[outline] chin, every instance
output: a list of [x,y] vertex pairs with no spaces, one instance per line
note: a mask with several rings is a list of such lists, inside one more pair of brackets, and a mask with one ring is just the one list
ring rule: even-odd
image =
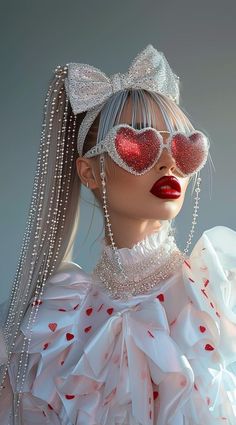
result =
[[178,207],[178,208],[174,205],[170,206],[167,206],[164,210],[163,207],[161,211],[159,210],[156,215],[157,215],[160,220],[169,220],[175,218],[179,213],[181,209],[181,207]]

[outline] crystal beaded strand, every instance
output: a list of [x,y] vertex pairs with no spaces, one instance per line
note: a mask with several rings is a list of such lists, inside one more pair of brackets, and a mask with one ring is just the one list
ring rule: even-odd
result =
[[36,170],[33,188],[32,200],[31,204],[30,209],[26,231],[23,238],[23,244],[20,257],[20,260],[18,264],[17,273],[13,284],[12,289],[11,295],[9,299],[10,303],[9,311],[5,326],[5,331],[7,339],[11,336],[10,328],[14,323],[14,309],[17,295],[17,291],[19,286],[19,282],[22,275],[22,269],[25,262],[26,257],[26,253],[28,250],[28,246],[30,238],[30,234],[32,230],[33,221],[37,208],[36,208],[38,196],[39,188],[38,189],[39,184],[40,170],[42,170],[43,164],[43,149],[45,148],[44,143],[45,122],[46,116],[46,110],[48,102],[51,89],[51,84],[47,93],[45,104],[45,108],[43,128],[42,133],[40,147],[38,154],[37,168]]
[[[44,108],[44,117],[42,127],[42,132],[40,144],[40,148],[38,154],[37,166],[34,180],[32,197],[26,230],[23,238],[23,242],[16,274],[12,287],[11,294],[9,298],[9,310],[4,329],[4,335],[7,347],[14,346],[17,335],[17,328],[10,343],[10,338],[12,335],[12,328],[15,323],[15,317],[17,313],[16,305],[18,293],[19,284],[22,279],[22,270],[26,260],[26,256],[29,250],[30,233],[31,235],[34,220],[37,209],[36,207],[39,193],[39,178],[44,175],[39,173],[43,166],[43,151],[45,148],[44,139],[45,135],[46,117],[49,98],[52,87],[50,84],[46,97]],[[0,384],[0,395],[3,388],[4,381],[10,361],[11,351],[8,351],[8,361],[5,365],[1,366]],[[18,317],[18,325],[23,314],[23,309],[20,309]],[[32,273],[33,265],[33,260],[31,263],[30,275]],[[25,292],[28,292],[30,284],[30,279],[27,285],[29,285]],[[35,254],[35,248],[32,253],[33,258]]]
[[[55,243],[55,237],[57,236],[57,232],[58,224],[60,216],[62,216],[61,223],[62,223],[61,228],[64,228],[66,206],[68,202],[68,196],[70,181],[71,171],[72,167],[73,153],[75,150],[75,146],[72,145],[71,140],[71,124],[73,119],[73,115],[69,115],[69,122],[67,136],[65,132],[66,128],[68,105],[68,99],[65,100],[65,106],[62,101],[60,104],[64,110],[64,115],[63,119],[62,126],[57,133],[58,153],[57,160],[58,166],[56,167],[59,174],[55,176],[59,183],[57,191],[56,203],[54,207],[54,215],[56,215],[54,222],[55,224],[54,228],[51,234],[52,240],[49,246],[49,259],[55,251],[55,255],[54,262],[55,264],[61,244],[61,237],[58,238],[58,244]],[[62,182],[63,172],[63,165],[68,163],[67,159],[63,159],[63,153],[65,150],[66,158],[71,150],[71,158],[69,158],[69,166],[67,166],[68,176],[64,175],[64,179]],[[75,132],[76,120],[74,116],[72,135],[74,143],[75,141]],[[37,313],[39,305],[36,304],[35,315],[32,321],[32,325],[35,323]],[[64,211],[61,211],[63,191],[65,194],[64,207]],[[39,295],[39,300],[42,298],[43,290],[45,285],[46,277]],[[64,89],[64,85],[59,93],[58,99],[60,100],[62,92]],[[21,379],[24,383],[26,368]],[[31,339],[31,336],[28,340],[28,346]],[[38,297],[38,291],[35,296]],[[59,112],[58,108],[55,112]],[[66,140],[66,148],[64,146]],[[66,184],[67,188],[63,188]],[[53,265],[51,269],[54,269]],[[17,406],[19,406],[19,401]],[[28,348],[27,351],[28,354]]]
[[[51,194],[49,211],[47,224],[50,224],[50,217],[51,219],[51,224],[48,237],[49,245],[47,255],[44,251],[44,258],[43,271],[39,273],[39,277],[36,288],[32,305],[36,308],[31,308],[29,319],[27,326],[27,331],[30,331],[30,325],[35,323],[39,305],[40,304],[35,301],[42,296],[43,291],[47,277],[50,263],[53,255],[53,251],[55,244],[55,231],[58,225],[58,221],[56,220],[56,216],[58,213],[58,205],[60,189],[60,183],[63,157],[60,152],[64,150],[60,146],[60,131],[58,131],[57,142],[58,144],[56,160],[55,171],[53,186],[50,191]],[[26,373],[28,356],[28,351],[31,340],[31,332],[29,332],[30,336],[28,337],[24,336],[22,349],[18,367],[16,383],[17,393],[14,401],[15,403],[14,410],[15,422],[17,425],[18,419],[18,411],[20,403],[20,396],[21,396]],[[55,104],[56,102],[58,89],[57,88],[53,90],[54,94],[53,96],[52,107],[50,112],[49,125],[49,132],[47,138],[47,144],[50,145],[51,135],[52,131],[56,131],[53,125],[55,110]],[[43,162],[44,168],[41,173],[47,175],[48,171],[47,169],[48,163],[47,159],[48,157],[48,149]],[[45,230],[41,240],[40,248],[42,248],[47,234]],[[42,201],[45,189],[44,190],[44,183],[43,186],[40,198]],[[61,89],[58,96],[59,101],[61,97]],[[67,101],[66,103],[65,111],[67,111]],[[41,288],[41,292],[39,296],[40,286]],[[54,268],[52,263],[51,270]],[[58,180],[58,189],[56,186]],[[55,192],[57,196],[55,200]],[[62,73],[60,77],[64,76]],[[59,81],[55,84],[58,85]],[[56,261],[56,255],[54,259]]]
[[118,265],[118,269],[122,274],[125,280],[129,279],[128,278],[123,269],[119,253],[115,245],[113,237],[113,234],[111,230],[111,224],[109,218],[108,210],[107,207],[106,188],[105,175],[104,158],[104,154],[100,154],[100,173],[102,184],[103,200],[103,204],[104,214],[107,226],[110,239],[113,251],[114,258],[116,261]]
[[[68,197],[72,165],[75,149],[76,142],[75,138],[76,118],[72,112],[68,115],[68,99],[60,101],[62,93],[64,89],[64,77],[67,72],[67,67],[63,68],[59,66],[55,71],[56,73],[54,85],[50,85],[46,98],[44,120],[36,174],[35,179],[31,207],[31,212],[25,238],[29,245],[30,239],[32,247],[24,245],[24,252],[31,254],[34,260],[30,262],[31,266],[30,273],[26,270],[24,276],[29,276],[27,288],[24,297],[23,305],[27,305],[27,297],[30,285],[33,266],[36,266],[41,251],[44,257],[44,261],[41,261],[42,267],[40,270],[34,270],[38,277],[32,306],[37,308],[31,308],[27,330],[30,334],[30,338],[24,337],[23,346],[21,352],[21,356],[17,373],[17,393],[14,398],[14,423],[17,424],[19,417],[17,414],[20,401],[19,394],[23,388],[27,365],[28,353],[28,348],[30,344],[32,327],[30,331],[30,324],[34,324],[36,319],[40,299],[42,296],[47,276],[55,269],[62,240],[61,236],[64,226],[66,206],[68,202]],[[56,157],[54,161],[55,174],[51,180],[53,184],[49,187],[46,186],[46,176],[53,172],[48,169],[48,163],[47,159],[50,154],[49,149],[51,137],[58,139],[55,146],[51,146],[51,150],[56,152]],[[14,325],[14,321],[18,312],[15,304],[11,304],[10,313],[6,325],[6,329],[10,330]],[[23,308],[17,318],[17,325],[13,339],[13,345],[10,344],[10,340],[7,336],[7,331],[5,336],[8,346],[14,346],[15,341],[21,318],[25,312]],[[39,233],[41,229],[42,212],[47,215],[47,224],[50,230]],[[20,300],[18,285],[14,285],[11,300]],[[48,199],[51,194],[50,205],[48,211],[43,203],[44,196]],[[7,364],[4,371],[3,382],[5,377],[10,360],[11,351],[9,350],[9,355]],[[59,104],[55,112],[55,105],[58,98]],[[24,265],[25,258],[21,258],[20,264]],[[29,237],[34,229],[34,239]],[[45,127],[48,126],[48,135],[45,134]],[[51,111],[47,108],[50,99]],[[37,244],[37,240],[41,237],[39,247]],[[35,215],[37,211],[37,222],[35,224]],[[68,118],[67,134],[65,133],[66,129],[67,120]],[[59,229],[59,218],[61,225]],[[25,349],[26,342],[28,347]],[[67,143],[65,147],[65,139]],[[19,270],[17,276],[19,276]]]
[[[102,183],[103,199],[103,203],[104,215],[105,217],[112,248],[113,249],[114,257],[118,265],[118,268],[122,274],[126,281],[128,278],[125,272],[120,259],[119,252],[116,247],[113,238],[113,234],[111,230],[111,225],[110,221],[107,207],[106,190],[105,175],[104,160],[104,156],[102,153],[100,156],[100,163],[101,169],[100,174]],[[187,259],[187,253],[191,244],[193,235],[194,234],[195,226],[197,222],[196,218],[198,215],[197,211],[199,208],[199,198],[200,200],[199,194],[200,190],[201,177],[197,177],[196,186],[195,190],[196,194],[195,200],[193,217],[191,230],[190,231],[187,242],[186,247],[183,252],[183,253]]]
[[[61,213],[61,202],[60,197],[62,173],[63,161],[63,156],[65,140],[65,125],[67,116],[68,104],[68,100],[66,100],[62,127],[59,130],[57,135],[58,151],[56,171],[54,178],[55,180],[55,184],[52,191],[50,204],[52,204],[55,196],[54,194],[56,191],[56,201],[54,204],[54,212],[55,218],[51,220],[54,222],[54,226],[50,227],[51,235],[49,232],[48,240],[50,240],[47,260],[45,257],[46,267],[46,271],[49,266],[49,262],[52,257],[56,245],[55,240],[57,233],[58,224]],[[24,335],[24,340],[21,355],[21,359],[19,363],[19,372],[16,383],[17,387],[20,382],[19,394],[21,394],[23,388],[23,384],[25,380],[29,347],[31,339],[32,329],[35,322],[39,306],[36,302],[36,298],[40,300],[42,296],[44,287],[45,286],[46,277],[45,275],[40,294],[40,281],[36,288],[33,306],[36,304],[36,308],[31,310],[29,320],[27,326],[27,330],[30,334],[29,338]],[[61,245],[61,237],[59,237],[57,248],[55,254],[54,263],[56,259]],[[50,130],[52,130],[52,122],[55,111],[54,104],[51,113],[51,119]],[[23,370],[21,372],[21,366],[24,356],[26,356]],[[63,88],[63,86],[59,92],[58,98],[60,101]],[[19,406],[20,399],[17,399],[16,412]],[[56,182],[58,179],[58,185],[56,188]],[[59,112],[59,106],[56,112]],[[27,349],[24,348],[27,343]],[[55,268],[52,266],[51,271]],[[64,214],[62,220],[64,222]],[[61,139],[61,132],[62,134],[62,142]],[[32,317],[34,312],[34,317]],[[31,323],[32,325],[30,330]],[[61,106],[62,102],[60,102]]]
[[199,193],[201,189],[200,190],[201,177],[198,177],[196,182],[196,186],[195,191],[197,195],[196,196],[194,199],[195,199],[194,209],[193,216],[192,225],[187,242],[184,251],[183,251],[186,256],[192,241],[193,233],[194,235],[195,226],[197,222],[196,217],[198,217],[198,215],[197,211],[199,208],[199,199],[200,201]]

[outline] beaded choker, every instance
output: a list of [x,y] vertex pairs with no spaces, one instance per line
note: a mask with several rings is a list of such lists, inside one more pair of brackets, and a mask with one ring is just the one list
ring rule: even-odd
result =
[[178,269],[187,256],[179,250],[172,235],[167,235],[161,243],[159,232],[155,232],[131,248],[120,248],[120,253],[122,261],[122,266],[127,277],[125,280],[112,256],[112,249],[108,244],[104,248],[102,254],[97,264],[94,269],[92,274],[96,282],[98,278],[101,282],[97,282],[112,298],[128,300],[130,297],[146,293],[158,285],[160,281],[166,279]]

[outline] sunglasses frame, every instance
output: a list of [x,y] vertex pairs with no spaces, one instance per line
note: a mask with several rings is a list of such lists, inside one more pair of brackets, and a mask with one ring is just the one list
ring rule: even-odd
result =
[[[142,175],[151,170],[155,165],[158,161],[161,156],[163,149],[166,147],[169,153],[176,162],[175,158],[171,150],[171,144],[173,139],[176,134],[184,135],[185,137],[189,137],[194,134],[200,134],[203,138],[206,143],[206,154],[204,159],[194,172],[187,174],[183,173],[176,165],[176,170],[184,177],[192,176],[198,171],[203,168],[207,160],[209,148],[210,148],[210,142],[206,135],[202,132],[198,130],[192,130],[189,134],[185,134],[185,133],[178,130],[172,132],[165,130],[158,130],[152,127],[146,127],[141,129],[137,129],[125,123],[116,125],[110,129],[104,139],[89,150],[84,156],[86,158],[90,158],[101,154],[107,152],[113,161],[122,168],[127,171],[135,175]],[[148,130],[154,131],[157,135],[160,141],[161,145],[158,155],[152,163],[152,164],[147,167],[143,171],[139,172],[128,165],[120,156],[116,148],[114,141],[117,134],[120,128],[127,128],[132,130],[139,134]],[[163,142],[163,138],[161,133],[169,133],[169,135],[165,142]]]

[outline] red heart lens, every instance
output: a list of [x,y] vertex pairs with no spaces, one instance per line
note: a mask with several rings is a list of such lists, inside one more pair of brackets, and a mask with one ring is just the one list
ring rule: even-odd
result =
[[182,173],[186,175],[191,174],[195,172],[201,168],[204,164],[207,158],[208,150],[208,141],[206,137],[200,132],[193,132],[190,136],[186,136],[181,133],[177,133],[172,137],[171,146],[171,152],[176,162],[177,166]]
[[156,133],[151,129],[136,130],[129,128],[119,128],[116,134],[115,138],[115,142],[116,150],[123,162],[135,171],[140,173],[146,169],[151,168],[159,154],[161,145],[161,141],[157,133]]

